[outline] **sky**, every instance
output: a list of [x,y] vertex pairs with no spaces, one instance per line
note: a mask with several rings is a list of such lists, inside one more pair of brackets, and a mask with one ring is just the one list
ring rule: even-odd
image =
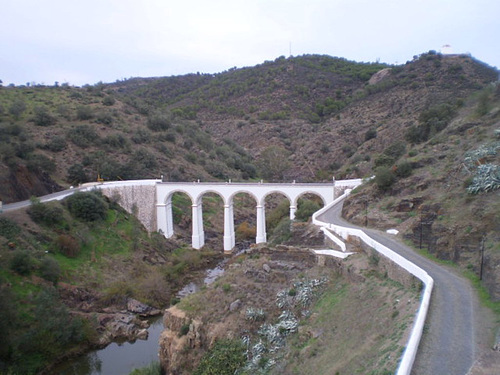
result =
[[443,45],[450,45],[453,53],[468,53],[491,66],[500,67],[500,0],[490,0],[234,0],[0,0],[0,78],[4,85],[33,83],[51,85],[56,82],[79,86],[102,81],[106,83],[133,77],[150,77],[179,75],[191,73],[219,73],[234,67],[252,66],[283,56],[310,54],[324,54],[361,62],[382,62],[392,64],[402,64],[419,54],[432,50],[439,52]]

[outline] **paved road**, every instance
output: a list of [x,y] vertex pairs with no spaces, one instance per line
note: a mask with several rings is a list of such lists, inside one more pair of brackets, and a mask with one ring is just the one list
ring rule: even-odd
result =
[[353,228],[362,229],[375,240],[401,255],[425,270],[434,280],[434,286],[430,308],[427,318],[426,326],[413,368],[412,375],[464,375],[468,373],[475,359],[476,343],[476,311],[477,301],[469,281],[458,275],[454,271],[439,265],[420,255],[391,235],[375,230],[357,227],[347,222],[340,217],[342,204],[338,204],[317,218],[322,221]]

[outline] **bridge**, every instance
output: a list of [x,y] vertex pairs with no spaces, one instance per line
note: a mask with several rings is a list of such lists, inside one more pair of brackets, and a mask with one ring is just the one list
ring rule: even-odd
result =
[[233,200],[236,194],[245,193],[253,197],[256,202],[256,243],[262,243],[267,241],[265,222],[265,199],[269,194],[279,193],[287,197],[290,202],[290,219],[294,220],[298,199],[305,194],[314,194],[321,198],[325,206],[329,204],[346,189],[351,189],[362,183],[361,179],[355,180],[343,180],[330,183],[261,183],[234,183],[230,181],[225,183],[210,183],[200,182],[186,183],[164,182],[156,184],[156,215],[157,230],[163,233],[168,239],[174,235],[174,228],[172,210],[172,197],[174,193],[181,192],[189,196],[192,203],[192,247],[199,250],[205,243],[202,214],[202,197],[208,193],[215,193],[222,198],[224,206],[224,232],[223,241],[224,251],[231,251],[235,245],[234,219],[233,210]]
[[[233,198],[240,193],[248,194],[256,201],[256,243],[262,243],[267,241],[265,222],[265,198],[271,194],[278,193],[283,195],[290,201],[290,219],[294,219],[299,198],[307,194],[312,194],[321,198],[325,207],[331,203],[347,189],[352,189],[361,184],[362,179],[334,180],[330,183],[269,183],[259,182],[255,183],[227,182],[166,182],[158,180],[135,180],[93,183],[84,184],[80,187],[49,195],[41,198],[42,202],[62,199],[78,191],[90,191],[99,188],[103,194],[118,201],[121,206],[130,213],[134,213],[149,232],[156,231],[161,233],[167,238],[174,236],[174,226],[172,206],[172,198],[175,193],[184,193],[190,198],[192,210],[192,248],[201,249],[205,243],[203,224],[203,209],[202,202],[203,196],[209,193],[214,193],[222,198],[224,206],[224,228],[223,245],[224,251],[231,251],[235,245],[235,237],[233,207]],[[30,205],[29,200],[3,206],[6,211]]]

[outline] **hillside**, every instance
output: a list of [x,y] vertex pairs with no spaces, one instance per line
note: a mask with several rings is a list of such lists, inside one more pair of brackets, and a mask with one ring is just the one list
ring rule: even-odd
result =
[[277,59],[252,67],[233,69],[214,75],[202,74],[157,78],[134,78],[109,84],[81,87],[0,87],[0,147],[2,158],[0,166],[0,195],[5,203],[29,198],[100,177],[106,180],[161,177],[167,180],[246,180],[250,179],[314,181],[371,176],[376,173],[387,181],[368,186],[346,206],[346,216],[356,221],[383,228],[397,226],[405,237],[441,258],[454,261],[482,276],[494,298],[500,298],[499,282],[494,274],[498,249],[498,190],[469,195],[466,188],[472,181],[477,163],[498,165],[498,156],[488,155],[466,166],[466,153],[494,143],[498,126],[498,86],[487,86],[498,79],[498,71],[466,55],[443,56],[429,51],[400,66],[358,63],[328,56],[312,55]]

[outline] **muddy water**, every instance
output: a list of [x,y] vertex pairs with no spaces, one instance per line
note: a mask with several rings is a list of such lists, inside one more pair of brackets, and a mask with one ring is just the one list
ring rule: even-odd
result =
[[[71,360],[64,363],[55,368],[55,373],[62,375],[128,375],[133,369],[147,366],[152,362],[158,360],[158,347],[159,337],[163,329],[163,321],[162,316],[150,320],[150,326],[148,330],[149,335],[147,340],[138,340],[133,343],[128,342],[118,343],[113,343],[102,349],[89,352],[85,355]],[[219,263],[215,268],[207,270],[205,276],[188,284],[178,292],[177,296],[181,298],[198,291],[204,286],[214,282],[218,277],[224,273],[224,267],[228,260],[226,259]]]

